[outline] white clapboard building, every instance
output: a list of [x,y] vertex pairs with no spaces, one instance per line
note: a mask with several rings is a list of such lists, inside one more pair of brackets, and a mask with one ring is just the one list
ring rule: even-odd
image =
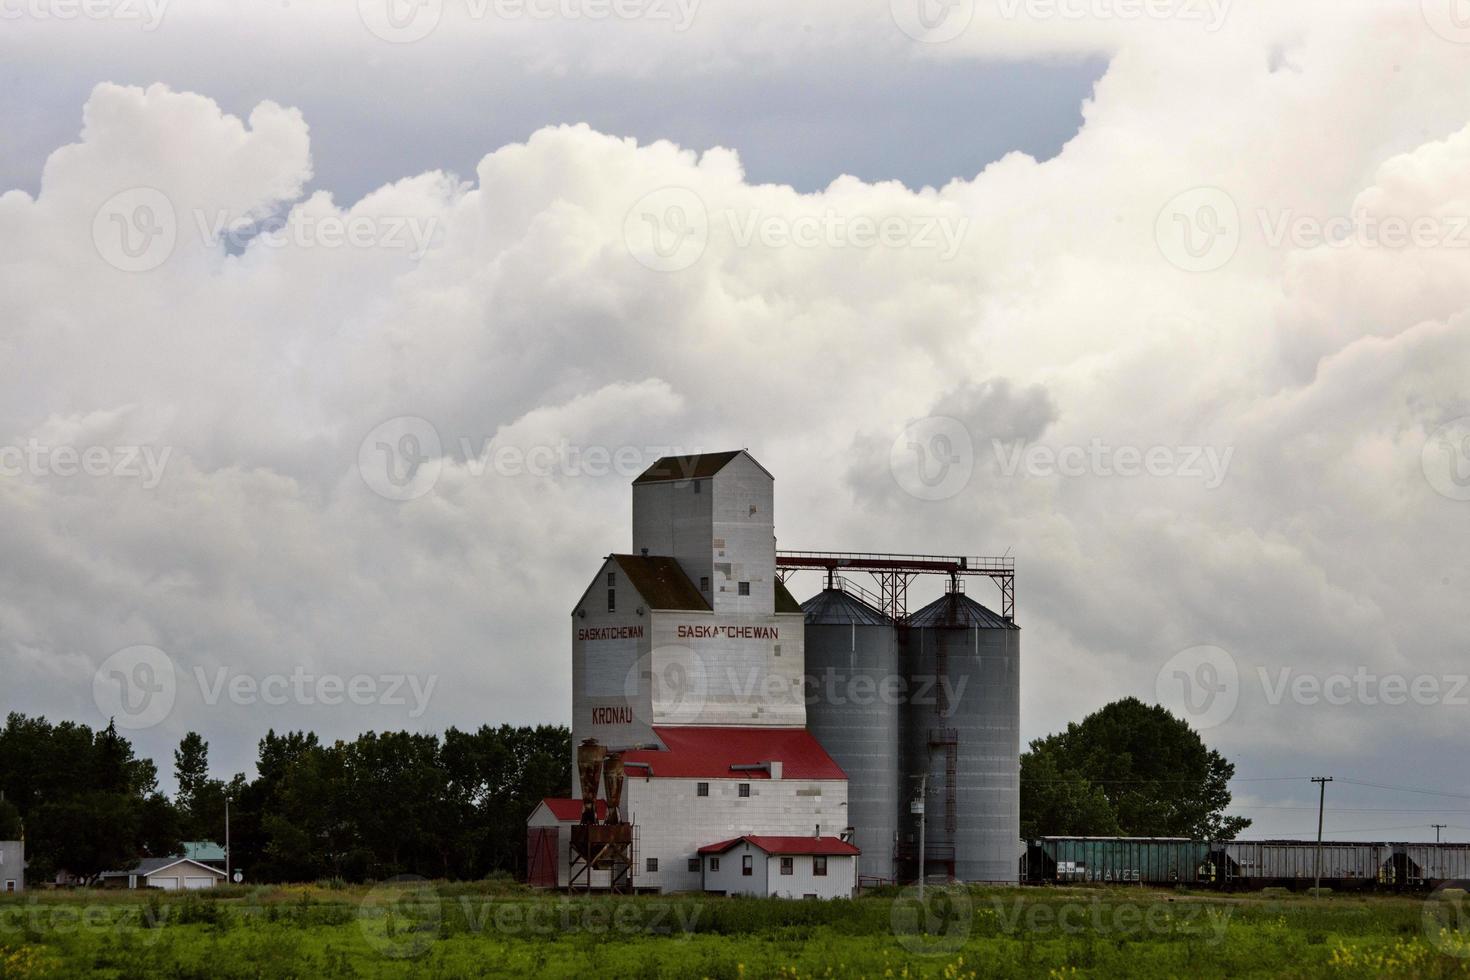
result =
[[[622,753],[627,777],[621,814],[636,827],[635,887],[640,890],[699,890],[708,887],[704,848],[744,837],[822,839],[830,849],[848,830],[846,775],[805,727],[803,612],[777,577],[773,478],[746,450],[661,459],[633,482],[633,547],[629,553],[607,556],[572,612],[573,745],[589,738]],[[528,878],[541,885],[567,885],[569,829],[580,817],[580,799],[545,800],[528,821]],[[824,876],[820,896],[851,895],[858,858],[854,847],[844,857],[854,873]]]

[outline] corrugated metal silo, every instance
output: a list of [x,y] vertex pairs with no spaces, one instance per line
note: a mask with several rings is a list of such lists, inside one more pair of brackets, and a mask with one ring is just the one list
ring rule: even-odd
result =
[[[906,798],[917,794],[920,773],[928,772],[925,816],[930,875],[948,872],[965,881],[1015,881],[1018,874],[1015,845],[1019,836],[1019,630],[1014,623],[960,593],[952,591],[912,615],[900,650],[909,686],[903,721],[903,767]],[[909,854],[908,873],[917,874],[917,816],[910,816],[905,805],[901,850]]]
[[896,689],[901,676],[898,668],[896,636],[891,619],[847,591],[829,588],[804,602],[808,729],[848,775],[848,814],[859,849],[861,875],[893,878],[893,855],[899,805],[899,700]]

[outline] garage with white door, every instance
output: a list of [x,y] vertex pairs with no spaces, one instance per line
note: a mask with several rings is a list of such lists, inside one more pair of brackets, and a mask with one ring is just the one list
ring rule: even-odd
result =
[[105,872],[100,876],[104,885],[123,886],[129,888],[155,888],[168,891],[208,889],[224,882],[226,878],[224,871],[193,859],[177,856],[145,859],[134,867],[126,870]]

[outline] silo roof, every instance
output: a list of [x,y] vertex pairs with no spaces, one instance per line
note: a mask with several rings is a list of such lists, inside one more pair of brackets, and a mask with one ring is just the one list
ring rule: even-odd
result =
[[914,627],[953,627],[997,629],[1020,629],[1014,623],[961,593],[947,593],[911,615],[908,623]]
[[880,626],[890,625],[889,618],[862,600],[840,589],[826,589],[801,604],[801,609],[805,615],[805,623],[811,625],[846,625],[850,624]]

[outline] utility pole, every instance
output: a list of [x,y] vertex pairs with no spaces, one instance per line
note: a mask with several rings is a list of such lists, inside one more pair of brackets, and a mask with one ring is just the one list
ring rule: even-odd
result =
[[1440,831],[1449,825],[1437,823],[1430,825],[1436,830],[1436,843],[1440,843]]
[[1314,895],[1320,898],[1320,870],[1322,847],[1323,823],[1323,817],[1325,806],[1325,786],[1327,782],[1333,781],[1333,777],[1313,777],[1311,781],[1320,785],[1319,800],[1319,819],[1314,874]]
[[230,883],[231,875],[230,829],[230,796],[226,793],[225,800],[225,845],[226,883]]

